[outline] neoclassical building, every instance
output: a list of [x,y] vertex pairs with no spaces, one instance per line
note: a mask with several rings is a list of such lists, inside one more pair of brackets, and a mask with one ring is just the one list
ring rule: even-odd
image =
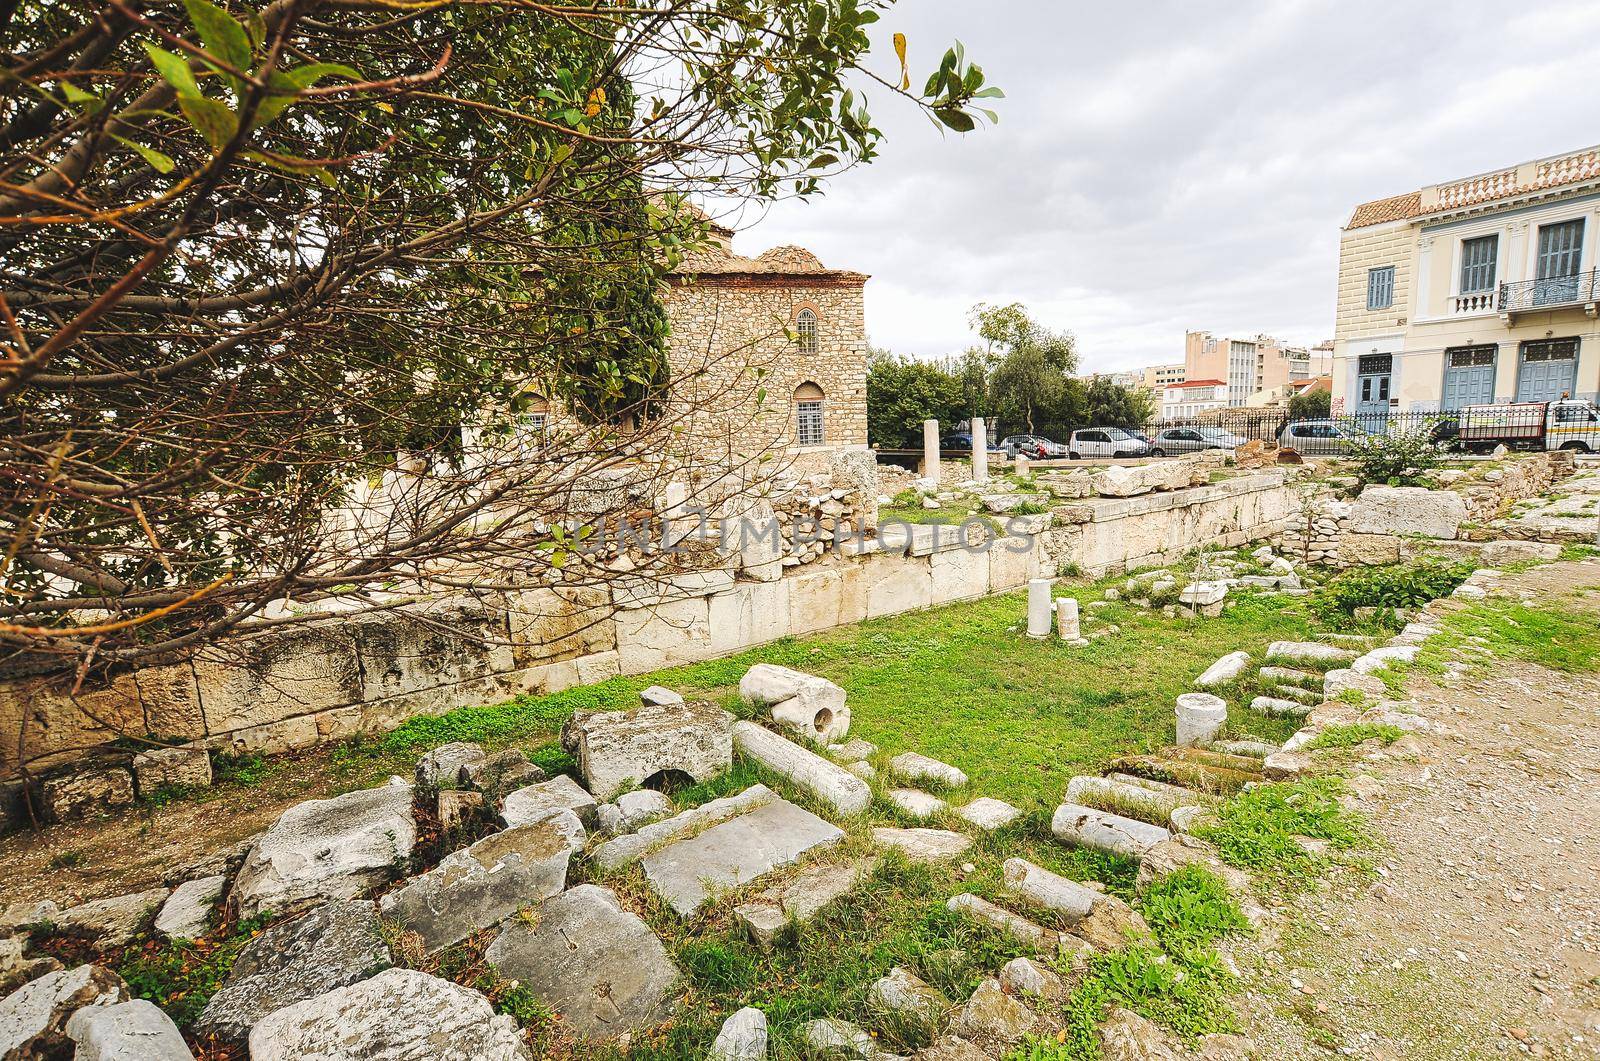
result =
[[1333,381],[1334,410],[1354,414],[1447,411],[1478,403],[1548,401],[1563,397],[1594,398],[1600,394],[1600,271],[1600,145],[1434,185],[1356,207],[1341,234]]
[[756,454],[776,453],[796,456],[867,445],[866,388],[867,344],[864,315],[865,274],[827,268],[808,249],[781,245],[750,259],[732,251],[732,230],[711,223],[712,245],[688,257],[670,276],[662,296],[671,321],[669,358],[673,374],[672,400],[693,404],[694,435],[707,458],[735,463]]

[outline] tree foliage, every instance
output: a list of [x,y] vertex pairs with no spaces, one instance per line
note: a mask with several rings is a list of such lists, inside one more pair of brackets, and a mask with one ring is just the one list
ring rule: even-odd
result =
[[[815,195],[827,175],[873,158],[880,140],[860,87],[875,82],[956,131],[974,127],[974,101],[999,95],[957,47],[947,52],[918,96],[904,58],[891,78],[869,70],[869,28],[890,5],[872,0],[737,0],[646,5],[449,0],[418,4],[293,0],[253,3],[15,0],[0,5],[5,71],[0,91],[0,496],[9,533],[0,546],[0,668],[83,671],[192,650],[231,632],[297,620],[266,608],[274,600],[371,602],[374,585],[459,589],[461,564],[501,564],[535,580],[566,554],[550,537],[574,491],[608,469],[669,449],[687,414],[671,412],[666,320],[657,294],[665,272],[704,241],[707,226],[684,199],[708,191],[727,201]],[[534,460],[471,462],[456,425],[504,437],[535,400],[572,414]],[[410,517],[347,533],[351,502],[371,482],[405,480]]]
[[1292,396],[1289,402],[1289,415],[1291,419],[1327,419],[1331,414],[1331,389],[1318,387]]
[[874,445],[891,448],[920,445],[921,420],[935,416],[946,427],[975,415],[999,417],[1002,433],[1029,432],[1063,440],[1080,427],[1145,424],[1154,414],[1152,397],[1145,388],[1120,386],[1104,375],[1084,380],[1074,376],[1079,364],[1073,334],[1044,327],[1019,302],[997,307],[979,303],[968,317],[982,344],[936,364],[883,356],[873,360],[868,380],[869,438]]

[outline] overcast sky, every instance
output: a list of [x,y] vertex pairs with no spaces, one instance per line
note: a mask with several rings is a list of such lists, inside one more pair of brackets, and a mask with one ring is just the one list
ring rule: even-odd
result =
[[[1338,230],[1356,203],[1599,142],[1591,42],[1600,30],[1600,4],[1290,0],[1255,3],[1092,3],[1039,0],[903,0],[877,28],[908,33],[914,82],[919,88],[947,43],[959,38],[1008,98],[999,102],[1000,125],[942,137],[919,113],[879,92],[870,99],[888,140],[878,161],[832,181],[825,196],[807,204],[781,203],[738,235],[735,249],[750,255],[782,242],[807,245],[829,266],[867,271],[867,326],[872,343],[901,353],[936,357],[968,346],[967,312],[974,302],[1023,302],[1048,324],[1077,333],[1084,371],[1105,371],[1182,360],[1183,332],[1268,333],[1306,344],[1332,337]],[[886,43],[874,51],[882,73],[890,74],[894,55]]]

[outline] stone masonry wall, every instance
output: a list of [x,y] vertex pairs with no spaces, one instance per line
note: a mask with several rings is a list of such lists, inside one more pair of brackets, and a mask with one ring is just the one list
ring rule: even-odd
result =
[[[732,464],[770,450],[796,452],[795,389],[808,381],[823,391],[824,446],[866,446],[866,339],[862,280],[755,275],[705,277],[671,284],[662,295],[672,320],[669,352],[676,379],[672,400],[696,407],[690,415],[689,440],[702,460]],[[818,317],[817,353],[803,355],[784,332],[807,307]]]

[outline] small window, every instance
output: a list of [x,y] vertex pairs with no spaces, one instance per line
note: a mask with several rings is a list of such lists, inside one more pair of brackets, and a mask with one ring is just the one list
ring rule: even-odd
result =
[[815,313],[809,309],[802,309],[797,316],[796,321],[797,344],[801,353],[808,354],[816,354],[818,350],[818,321]]
[[819,446],[825,444],[824,415],[824,391],[812,381],[801,384],[795,391],[796,425],[796,443],[801,446]]
[[1499,238],[1497,234],[1462,241],[1462,256],[1460,293],[1465,294],[1483,293],[1493,290],[1496,277],[1497,254]]
[[1369,269],[1367,296],[1367,310],[1378,310],[1390,308],[1393,304],[1395,268],[1392,266]]

